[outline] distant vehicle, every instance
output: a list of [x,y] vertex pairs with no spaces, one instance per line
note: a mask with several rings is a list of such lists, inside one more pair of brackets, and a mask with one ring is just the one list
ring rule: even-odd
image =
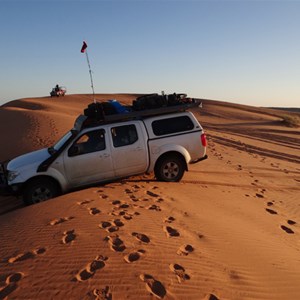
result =
[[[190,108],[200,106],[200,99],[195,99],[178,97],[174,94],[169,97],[152,95],[144,98],[137,98],[133,106],[120,113],[120,103],[115,101],[90,104],[76,120],[73,128],[62,137],[56,144],[51,147],[25,154],[12,160],[6,165],[0,163],[0,183],[11,191],[22,195],[25,204],[37,203],[57,196],[72,189],[102,182],[124,178],[134,175],[153,172],[158,180],[168,182],[179,182],[190,164],[199,162],[207,158],[206,151],[206,137],[203,129],[192,112],[186,111]],[[116,112],[112,112],[115,107]]]
[[65,96],[66,92],[67,92],[66,87],[62,86],[60,86],[56,85],[58,86],[54,87],[50,93],[51,98],[52,97],[56,97]]

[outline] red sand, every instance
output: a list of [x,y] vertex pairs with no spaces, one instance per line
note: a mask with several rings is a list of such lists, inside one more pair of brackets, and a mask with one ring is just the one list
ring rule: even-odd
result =
[[[300,151],[300,140],[299,129],[284,127],[278,118],[270,115],[271,111],[247,106],[204,100],[203,108],[194,111],[206,131],[208,138],[208,160],[191,166],[180,183],[162,183],[155,180],[152,174],[133,177],[106,185],[102,185],[67,194],[40,204],[24,207],[20,200],[12,197],[0,197],[0,228],[1,233],[0,264],[0,299],[219,299],[300,299]],[[72,126],[76,117],[91,100],[91,95],[69,95],[62,98],[52,99],[48,97],[17,100],[0,107],[0,135],[1,139],[0,160],[10,159],[23,153],[51,145]],[[99,100],[113,98],[126,102],[133,100],[136,95],[96,95]]]

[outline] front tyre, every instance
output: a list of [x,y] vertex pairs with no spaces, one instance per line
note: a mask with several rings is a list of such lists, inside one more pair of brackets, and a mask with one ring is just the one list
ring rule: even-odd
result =
[[176,182],[180,181],[184,174],[185,170],[185,164],[182,158],[179,157],[175,155],[170,155],[162,158],[158,161],[154,171],[155,173],[156,178],[160,181],[171,182]]
[[29,205],[37,203],[42,202],[55,197],[59,195],[60,191],[58,184],[54,181],[50,179],[44,178],[38,178],[29,182],[26,186],[23,195],[23,200],[26,205]]

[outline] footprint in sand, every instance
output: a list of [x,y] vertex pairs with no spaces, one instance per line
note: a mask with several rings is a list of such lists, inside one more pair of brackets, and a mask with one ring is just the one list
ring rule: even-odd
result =
[[125,210],[120,210],[122,211],[119,211],[117,215],[121,216],[122,218],[126,220],[130,220],[132,219],[134,215],[140,215],[140,213],[138,212],[131,213]]
[[44,248],[38,248],[31,251],[19,254],[16,256],[9,258],[8,261],[10,263],[14,263],[19,261],[23,261],[28,259],[32,259],[36,257],[36,255],[38,255],[42,254],[46,252],[46,249]]
[[255,197],[258,198],[264,198],[264,195],[257,193],[256,193]]
[[197,233],[197,235],[199,239],[203,239],[205,236],[203,234],[199,233]]
[[186,256],[194,251],[194,250],[193,246],[192,246],[188,244],[186,244],[182,245],[178,250],[177,253],[178,255],[182,255]]
[[125,203],[123,203],[119,205],[118,208],[121,209],[129,208],[129,204]]
[[146,208],[149,210],[161,211],[161,208],[157,205],[153,204],[148,207]]
[[105,229],[112,226],[112,224],[110,222],[104,221],[100,223],[99,226],[101,228]]
[[107,231],[107,232],[111,233],[115,232],[119,230],[119,227],[117,226],[112,226],[106,229]]
[[208,294],[210,295],[204,296],[206,297],[202,299],[204,300],[218,300],[220,299],[213,294]]
[[100,289],[94,289],[93,292],[92,292],[95,297],[95,300],[112,300],[112,295],[109,290],[109,286],[106,286],[105,288],[98,290]]
[[25,252],[27,253],[18,254],[17,256],[13,257],[8,260],[9,263],[14,263],[19,261],[23,261],[25,260],[34,258],[36,256],[32,253],[34,252]]
[[290,225],[295,225],[297,223],[295,221],[291,220],[287,220],[287,223]]
[[108,258],[101,255],[99,256],[98,256],[90,263],[75,276],[77,277],[75,277],[77,281],[84,281],[90,278],[94,275],[96,271],[105,267],[105,262]]
[[164,226],[163,229],[166,233],[168,237],[175,237],[180,236],[180,233],[175,229],[170,226]]
[[115,200],[111,202],[111,204],[116,205],[122,204],[121,203],[121,201],[119,200]]
[[89,213],[92,215],[96,215],[102,212],[98,209],[96,208],[89,208]]
[[[123,219],[127,220],[127,221],[132,219],[133,218],[133,214],[127,213],[129,212],[124,212],[123,214],[119,214],[121,215]],[[139,215],[139,213],[137,212],[135,212],[134,215]]]
[[49,224],[51,225],[51,226],[60,224],[69,220],[73,219],[75,217],[70,216],[72,217],[66,217],[52,220]]
[[109,232],[114,232],[119,230],[119,226],[120,227],[124,226],[124,224],[120,219],[116,219],[111,222],[106,222],[108,221],[101,222],[99,225],[99,227],[105,229]]
[[17,282],[19,282],[24,276],[24,274],[20,272],[18,272],[10,275],[6,278],[5,283],[6,285],[2,287],[0,287],[0,299],[7,299],[8,295],[9,295],[18,287]]
[[[123,218],[128,220],[131,219],[132,219],[133,214],[129,213],[125,210],[119,210],[121,211],[116,210],[112,210],[109,214],[113,216],[119,216],[123,217]],[[125,218],[124,217],[125,215]]]
[[95,200],[85,200],[81,202],[77,202],[78,205],[83,205],[88,204],[94,201]]
[[112,221],[115,226],[120,227],[124,226],[124,224],[120,219],[116,219]]
[[24,276],[25,275],[21,272],[17,272],[17,273],[12,274],[7,277],[5,283],[6,281],[7,286],[8,285],[12,283],[15,283],[21,280]]
[[120,209],[122,209],[129,208],[129,204],[125,203],[126,202],[122,202],[119,200],[115,200],[111,202],[113,205]]
[[159,197],[159,195],[150,191],[147,191],[146,194],[150,196],[155,198]]
[[166,217],[164,220],[165,223],[171,223],[175,221],[175,218],[171,216],[170,217]]
[[134,195],[130,195],[129,197],[133,202],[137,202],[140,200]]
[[283,225],[281,225],[281,229],[285,231],[286,233],[290,234],[294,234],[294,231],[291,229]]
[[109,215],[115,216],[119,216],[120,214],[120,212],[119,211],[111,210],[113,211],[109,212]]
[[185,268],[178,264],[172,264],[169,266],[171,271],[175,274],[178,281],[180,283],[190,279],[190,277],[189,275],[185,273]]
[[268,213],[273,214],[277,214],[277,212],[271,209],[267,208],[265,209]]
[[65,244],[67,244],[75,240],[76,236],[75,234],[75,230],[69,230],[71,231],[66,231],[65,230],[64,235],[62,239],[62,242]]
[[141,249],[139,250],[130,252],[130,253],[124,256],[124,260],[128,263],[131,263],[136,261],[140,259],[140,258],[146,251]]
[[142,242],[146,244],[150,243],[150,238],[146,235],[141,233],[133,232],[132,231],[132,236],[133,236],[138,240],[141,242]]
[[125,189],[124,193],[125,192],[127,194],[132,194],[134,192],[129,189]]
[[33,249],[33,253],[36,255],[39,255],[45,253],[46,252],[46,248],[40,247],[42,248],[38,248],[34,250]]
[[133,188],[138,190],[139,189],[144,188],[144,186],[134,185],[133,184]]
[[116,252],[123,252],[126,248],[123,241],[117,235],[115,236],[109,236],[104,239],[109,242],[111,249]]
[[152,275],[146,274],[141,274],[140,277],[141,280],[146,283],[146,289],[153,295],[159,299],[163,299],[167,293],[165,288],[163,284],[159,281],[155,279]]

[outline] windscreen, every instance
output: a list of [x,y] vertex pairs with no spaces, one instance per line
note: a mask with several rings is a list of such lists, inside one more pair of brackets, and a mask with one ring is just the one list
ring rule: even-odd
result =
[[57,152],[65,143],[72,135],[72,131],[69,131],[59,140],[58,141],[54,146],[54,148]]

